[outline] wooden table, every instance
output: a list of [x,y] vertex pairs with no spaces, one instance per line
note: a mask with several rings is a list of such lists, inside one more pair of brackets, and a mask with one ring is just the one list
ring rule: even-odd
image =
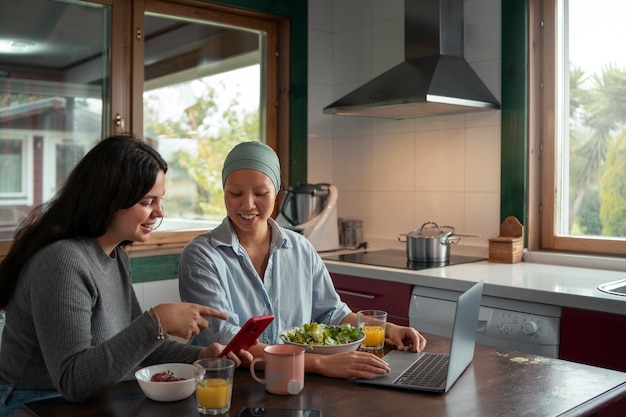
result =
[[[266,393],[263,386],[251,378],[247,369],[236,370],[231,408],[227,416],[236,417],[242,407],[308,408],[321,410],[324,417],[439,416],[458,417],[481,416],[587,416],[603,410],[608,405],[624,407],[619,415],[626,415],[626,373],[477,345],[474,360],[447,394],[435,394],[396,390],[359,384],[348,380],[328,378],[311,374],[306,374],[304,390],[297,396],[282,396]],[[24,406],[17,416],[66,417],[171,417],[198,416],[195,397],[172,403],[159,403],[146,398],[135,381],[122,382],[96,398],[80,403],[71,403],[60,398],[41,401]],[[447,352],[449,348],[449,339],[428,335],[428,351]]]

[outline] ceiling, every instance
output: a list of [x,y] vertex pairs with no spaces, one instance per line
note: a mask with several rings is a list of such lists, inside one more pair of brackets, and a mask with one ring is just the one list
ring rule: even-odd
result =
[[[97,82],[102,78],[103,68],[102,63],[108,52],[102,53],[109,43],[103,40],[109,38],[108,17],[102,6],[96,5],[92,7],[54,0],[2,0],[0,7],[0,78],[59,81],[88,84]],[[154,15],[146,15],[144,31],[145,49],[145,79],[147,80],[253,51],[259,51],[259,35],[252,32]],[[2,48],[1,42],[9,39],[14,42],[10,52]]]

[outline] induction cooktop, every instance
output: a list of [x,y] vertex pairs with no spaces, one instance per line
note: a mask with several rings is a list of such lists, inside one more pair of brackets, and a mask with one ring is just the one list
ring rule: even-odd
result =
[[405,250],[389,249],[378,250],[359,252],[323,256],[323,260],[329,260],[360,264],[412,270],[420,270],[444,266],[475,262],[485,260],[488,258],[450,254],[450,262],[417,262],[409,261]]

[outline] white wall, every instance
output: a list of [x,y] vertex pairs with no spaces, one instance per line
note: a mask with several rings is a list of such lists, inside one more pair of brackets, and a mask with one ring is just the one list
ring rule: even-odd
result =
[[[403,0],[311,0],[309,4],[309,80],[308,180],[312,183],[331,182],[339,189],[338,217],[362,219],[365,241],[396,241],[396,235],[415,229],[427,221],[454,226],[459,233],[481,233],[481,238],[462,238],[462,245],[488,247],[487,239],[498,235],[500,210],[500,110],[419,119],[393,120],[322,115],[323,107],[401,61],[404,53]],[[465,0],[465,57],[499,101],[501,97],[501,0]]]
[[134,290],[141,306],[144,311],[149,309],[157,305],[164,303],[180,302],[180,299],[178,285],[178,279],[171,279],[167,280],[162,280],[138,283],[133,284]]

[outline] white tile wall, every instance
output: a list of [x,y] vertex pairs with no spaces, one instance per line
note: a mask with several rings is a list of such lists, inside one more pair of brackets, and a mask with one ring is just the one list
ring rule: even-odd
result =
[[[493,111],[422,119],[392,120],[331,116],[322,114],[323,107],[387,69],[401,60],[404,53],[403,0],[318,0],[309,2],[309,143],[308,178],[310,182],[332,182],[339,188],[338,217],[362,219],[365,240],[396,240],[398,234],[407,232],[431,220],[442,224],[455,226],[459,233],[481,233],[481,238],[463,238],[461,244],[486,247],[488,238],[498,235],[499,227],[500,183],[500,111]],[[501,96],[501,0],[465,0],[465,54],[468,61],[499,101]]]

